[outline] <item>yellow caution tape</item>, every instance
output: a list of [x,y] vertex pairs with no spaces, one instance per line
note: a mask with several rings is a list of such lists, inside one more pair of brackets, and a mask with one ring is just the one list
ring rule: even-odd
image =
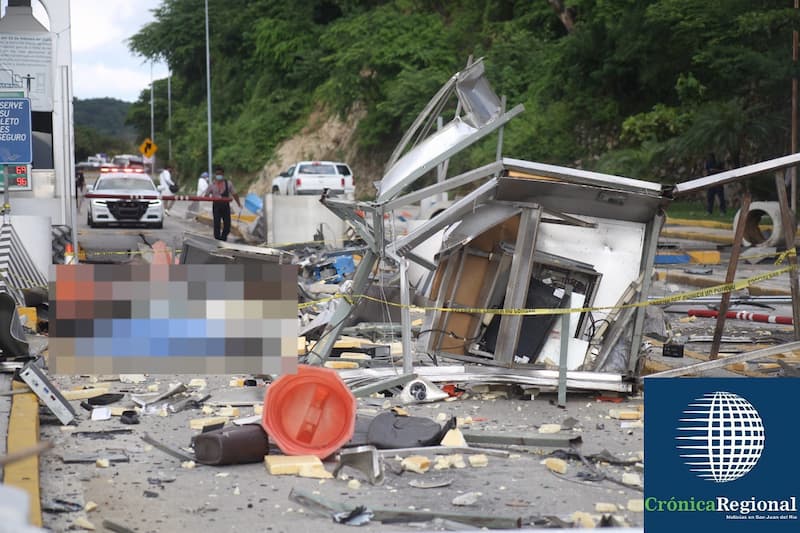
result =
[[786,250],[780,254],[777,258],[775,262],[775,265],[779,265],[788,257],[795,257],[796,255],[796,248],[792,248]]
[[412,310],[423,311],[436,311],[450,313],[481,314],[490,314],[520,316],[543,315],[557,315],[643,307],[654,305],[662,305],[695,298],[720,294],[744,289],[756,283],[770,279],[794,270],[795,266],[789,266],[780,269],[741,280],[660,298],[615,306],[607,306],[572,308],[506,309],[479,308],[473,307],[447,307],[404,305],[400,303],[392,302],[366,295],[352,295],[339,293],[314,301],[301,303],[297,306],[302,309],[341,298],[352,305],[363,299],[398,308],[406,307]]

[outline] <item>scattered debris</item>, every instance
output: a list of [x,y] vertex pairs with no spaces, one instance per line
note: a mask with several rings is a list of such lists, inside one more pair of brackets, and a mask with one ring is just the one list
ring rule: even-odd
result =
[[263,458],[268,472],[272,475],[298,475],[302,467],[324,467],[319,457],[311,455],[296,456],[276,455],[270,455]]
[[566,474],[568,466],[567,462],[561,459],[551,457],[544,460],[543,462],[548,469],[554,472],[561,474]]
[[595,511],[599,513],[613,513],[618,512],[619,508],[618,508],[617,504],[604,502],[595,502]]
[[633,512],[644,512],[644,499],[630,499],[627,503],[627,510]]
[[548,424],[543,424],[538,428],[538,432],[544,434],[550,434],[559,433],[562,429],[560,424],[550,423]]
[[431,462],[427,457],[419,455],[413,455],[405,458],[401,461],[401,465],[405,470],[414,472],[420,474],[427,472],[431,466]]
[[451,480],[434,481],[426,481],[416,479],[409,481],[408,485],[415,488],[426,489],[442,488],[450,486],[453,482],[452,478]]
[[441,442],[441,445],[449,447],[467,447],[467,442],[459,429],[455,428],[448,430]]
[[481,492],[469,492],[458,496],[454,498],[451,503],[457,506],[469,506],[474,505],[482,494]]
[[367,445],[350,448],[344,448],[339,452],[337,464],[333,471],[333,475],[335,478],[344,467],[348,467],[356,469],[364,475],[369,483],[373,485],[383,483],[384,475],[383,463],[379,454],[374,446]]
[[488,466],[488,458],[486,454],[477,454],[468,456],[468,461],[472,467],[484,467]]

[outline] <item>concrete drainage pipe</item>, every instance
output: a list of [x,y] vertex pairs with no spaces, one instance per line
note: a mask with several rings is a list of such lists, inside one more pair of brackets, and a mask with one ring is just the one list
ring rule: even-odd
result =
[[[785,246],[784,233],[779,202],[752,202],[746,216],[743,242],[744,246],[765,247],[780,247]],[[733,224],[735,229],[742,214],[740,209],[735,216]],[[771,230],[762,231],[761,225],[771,225]],[[795,226],[792,231],[796,230]]]

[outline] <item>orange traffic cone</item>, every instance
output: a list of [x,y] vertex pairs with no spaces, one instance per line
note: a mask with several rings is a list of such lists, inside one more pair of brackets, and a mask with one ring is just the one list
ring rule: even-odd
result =
[[65,245],[64,258],[64,264],[76,264],[75,257],[73,246],[70,242]]

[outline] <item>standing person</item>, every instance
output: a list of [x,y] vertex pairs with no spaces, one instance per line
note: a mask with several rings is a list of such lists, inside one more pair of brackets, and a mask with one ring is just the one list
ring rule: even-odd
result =
[[[216,166],[214,172],[215,176],[213,181],[207,188],[202,196],[209,196],[213,198],[232,198],[236,201],[241,211],[242,205],[240,199],[234,188],[233,183],[224,177],[224,169],[220,166]],[[212,206],[214,237],[216,240],[226,241],[231,228],[231,209],[230,202],[220,201],[215,201]]]
[[[209,176],[208,172],[203,171],[199,177],[197,183],[197,189],[196,196],[203,196],[209,185],[209,181],[208,180]],[[190,213],[195,213],[199,211],[199,201],[192,201],[187,210]]]
[[208,172],[204,172],[198,177],[197,188],[197,196],[203,196],[209,185],[208,180],[209,176]]
[[82,203],[85,187],[85,177],[83,171],[80,169],[76,169],[76,195],[77,209],[79,212],[82,205]]
[[[172,179],[171,172],[173,168],[171,164],[167,164],[159,175],[159,184],[158,188],[162,196],[174,194],[171,189],[175,185]],[[169,208],[173,206],[174,201],[169,200],[164,202],[164,214],[169,216]]]
[[[707,191],[707,213],[712,216],[716,196],[719,198],[719,208],[722,215],[726,215],[726,203],[724,191],[724,186],[720,184],[710,187]],[[705,164],[705,175],[707,176],[721,172],[723,168],[721,164],[717,162],[716,158],[714,153],[710,153],[707,158]]]

